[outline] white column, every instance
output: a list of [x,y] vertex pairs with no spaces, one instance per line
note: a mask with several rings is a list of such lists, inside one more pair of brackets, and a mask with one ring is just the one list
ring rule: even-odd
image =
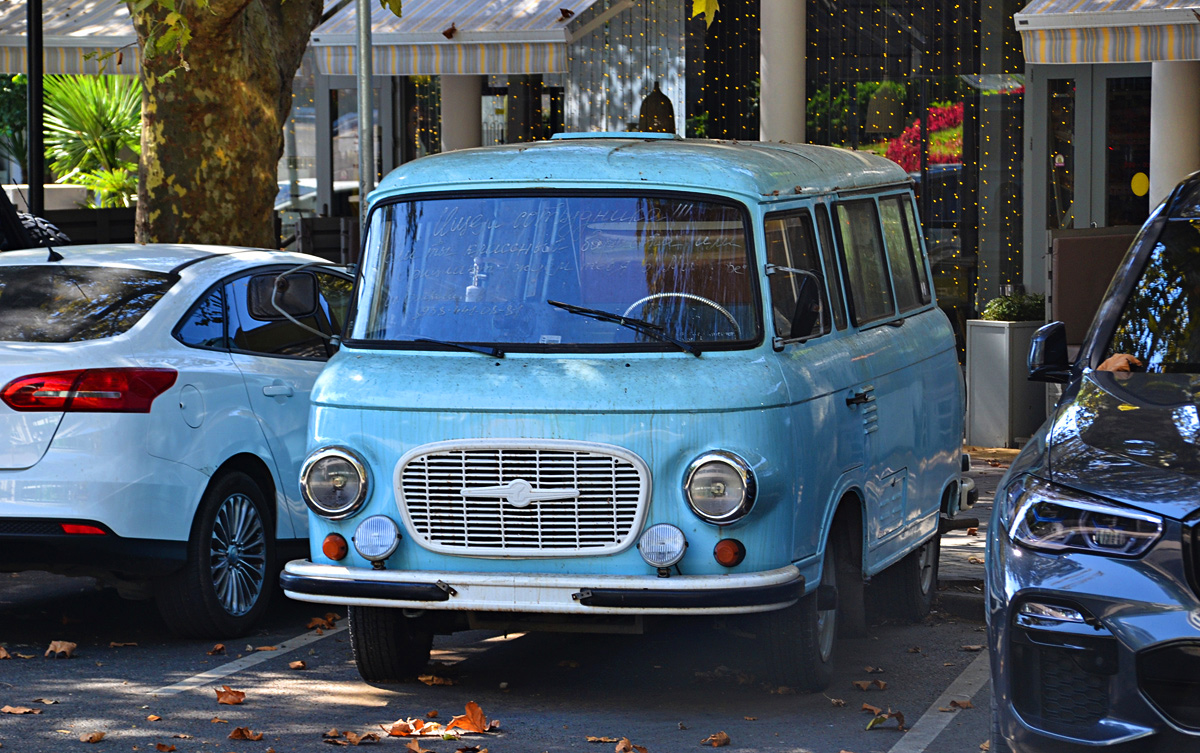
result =
[[1200,169],[1200,62],[1193,61],[1153,62],[1152,67],[1150,134],[1149,200],[1151,209],[1156,207],[1183,177]]
[[801,0],[760,0],[760,140],[765,141],[785,141],[799,143],[805,141],[805,105],[806,3]]
[[482,145],[482,90],[484,77],[476,75],[441,75],[441,127],[442,151],[448,151]]

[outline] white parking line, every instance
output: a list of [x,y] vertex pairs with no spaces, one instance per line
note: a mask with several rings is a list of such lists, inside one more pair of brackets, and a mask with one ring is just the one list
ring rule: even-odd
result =
[[149,691],[148,695],[165,696],[174,695],[199,687],[205,686],[216,680],[226,677],[249,667],[280,656],[345,630],[345,624],[331,629],[325,629],[322,634],[310,632],[280,643],[276,651],[257,651],[220,666],[191,677],[178,683]]
[[952,700],[970,700],[989,679],[990,670],[987,652],[982,652],[926,711],[923,715],[895,745],[887,753],[923,753],[937,737],[961,711],[952,713],[942,712],[939,708],[947,708]]

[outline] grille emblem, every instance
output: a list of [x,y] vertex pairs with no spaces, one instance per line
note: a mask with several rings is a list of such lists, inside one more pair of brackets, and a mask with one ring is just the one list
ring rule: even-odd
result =
[[533,502],[572,499],[580,496],[579,490],[572,488],[536,489],[525,479],[517,478],[503,485],[482,487],[467,487],[460,490],[460,494],[465,497],[478,497],[503,498],[508,504],[518,508],[524,508]]

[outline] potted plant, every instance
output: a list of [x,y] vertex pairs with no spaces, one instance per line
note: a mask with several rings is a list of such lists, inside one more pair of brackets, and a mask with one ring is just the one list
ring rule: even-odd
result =
[[1034,433],[1045,417],[1045,386],[1027,380],[1027,361],[1031,336],[1045,320],[1045,299],[1043,295],[1016,293],[995,298],[983,307],[980,319],[968,320],[966,332],[967,432],[966,441],[968,445],[988,447],[1016,447]]

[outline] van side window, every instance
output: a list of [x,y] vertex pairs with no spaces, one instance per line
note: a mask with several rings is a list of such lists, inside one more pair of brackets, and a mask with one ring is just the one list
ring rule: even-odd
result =
[[900,312],[908,311],[922,305],[921,294],[910,236],[906,231],[901,199],[898,195],[879,199],[879,208],[896,299]]
[[[784,339],[805,338],[829,332],[829,317],[825,306],[824,276],[817,250],[812,220],[808,211],[793,214],[768,216],[765,222],[766,249],[767,263],[773,266],[769,278],[769,284],[776,337]],[[827,312],[822,317],[821,308]]]
[[841,279],[840,266],[827,207],[820,205],[815,208],[819,239],[819,245],[826,270],[828,294],[833,320],[836,324],[837,329],[842,330],[846,328],[846,318]]
[[845,258],[854,322],[860,325],[890,316],[895,313],[895,309],[875,202],[871,199],[841,202],[835,206],[842,250]]
[[926,304],[931,301],[930,285],[927,273],[925,256],[922,250],[919,226],[916,219],[914,204],[912,198],[906,198],[902,202],[907,230],[913,252],[921,294],[921,303]]

